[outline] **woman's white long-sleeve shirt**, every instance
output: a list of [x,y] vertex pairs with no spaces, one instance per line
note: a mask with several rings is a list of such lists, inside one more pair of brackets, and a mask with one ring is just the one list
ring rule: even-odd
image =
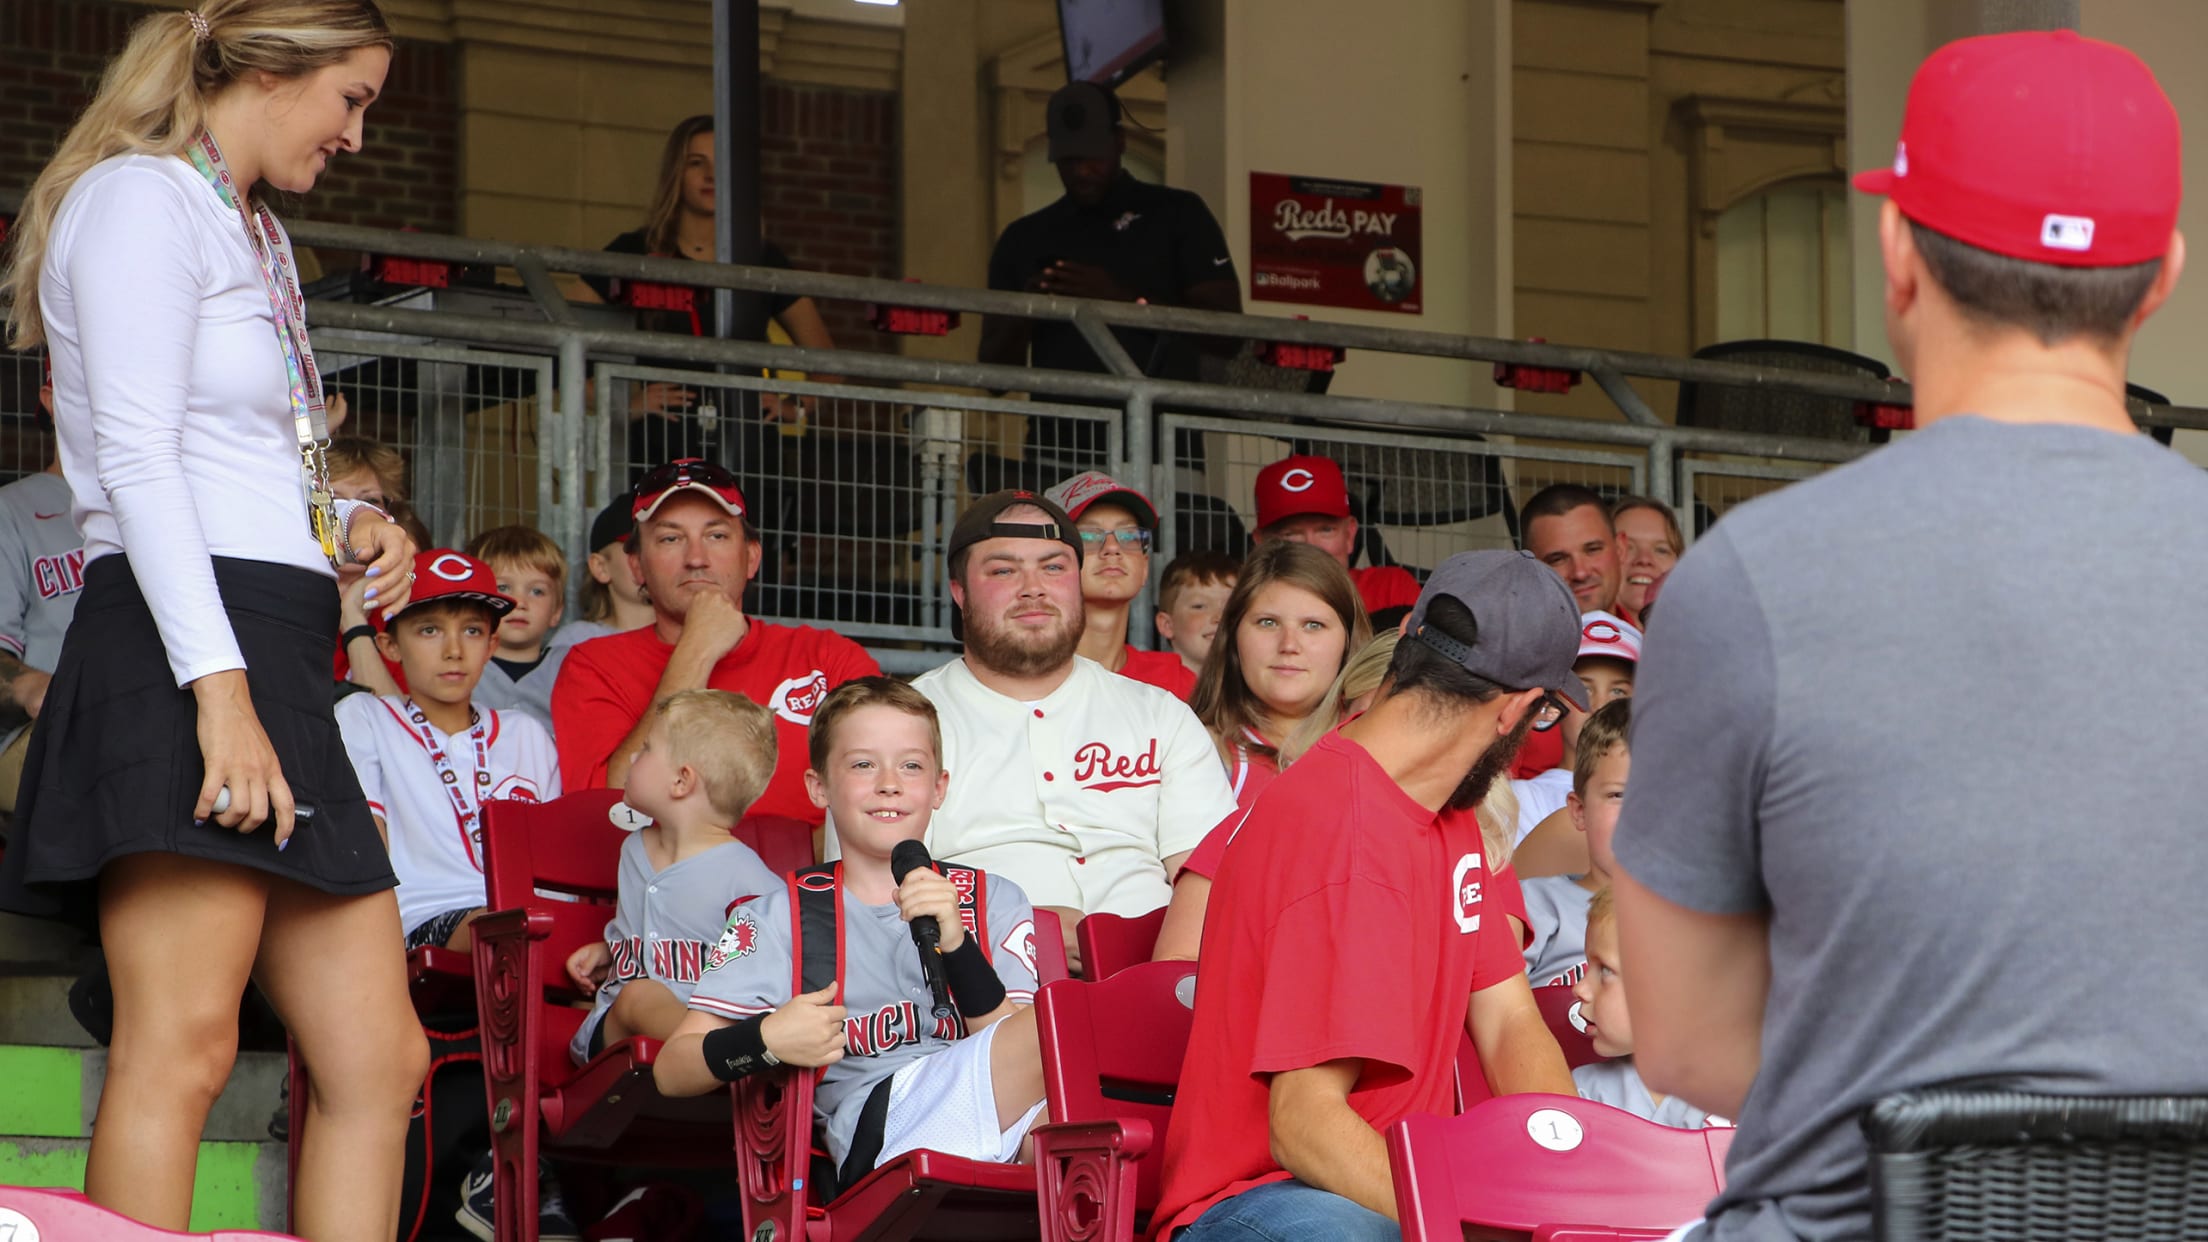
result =
[[335,577],[308,525],[287,376],[261,271],[240,217],[183,157],[131,155],[112,158],[88,169],[65,196],[50,235],[38,293],[52,360],[56,428],[63,472],[75,498],[73,517],[85,540],[86,561],[123,551],[151,608],[177,684],[245,665],[216,591],[211,555],[279,563]]

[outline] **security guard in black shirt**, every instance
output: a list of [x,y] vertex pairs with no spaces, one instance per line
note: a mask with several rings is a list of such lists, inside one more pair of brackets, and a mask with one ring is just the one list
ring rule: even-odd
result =
[[[1047,106],[1048,151],[1067,193],[1058,201],[1007,226],[995,245],[989,265],[990,288],[1237,312],[1241,309],[1239,280],[1219,224],[1194,192],[1138,181],[1121,167],[1125,144],[1119,101],[1108,89],[1078,81],[1056,91]],[[1107,369],[1072,325],[989,315],[984,321],[978,359],[986,363],[1093,372]],[[1116,337],[1145,374],[1159,378],[1196,380],[1199,338],[1115,328]]]

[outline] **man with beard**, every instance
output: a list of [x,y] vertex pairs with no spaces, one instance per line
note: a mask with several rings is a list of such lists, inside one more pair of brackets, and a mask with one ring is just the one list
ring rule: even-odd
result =
[[644,587],[656,617],[652,625],[579,643],[568,656],[553,690],[551,706],[563,783],[569,791],[624,786],[631,764],[644,745],[658,705],[679,692],[698,689],[731,690],[767,707],[776,717],[777,760],[766,790],[750,811],[821,823],[825,814],[813,805],[803,785],[811,713],[836,685],[881,671],[864,649],[841,635],[808,627],[778,626],[748,618],[741,605],[745,588],[758,569],[761,546],[735,475],[717,465],[685,458],[652,470],[637,483],[632,509],[635,526],[626,543],[631,572]]
[[1529,730],[1554,726],[1566,699],[1587,706],[1572,666],[1578,649],[1578,606],[1560,578],[1524,553],[1485,551],[1457,554],[1437,568],[1412,609],[1377,703],[1313,747],[1261,794],[1216,877],[1199,965],[1194,1024],[1165,1155],[1159,1237],[1184,1227],[1187,1242],[1300,1236],[1354,1239],[1399,1238],[1384,1130],[1406,1114],[1453,1112],[1453,1056],[1468,1030],[1494,1093],[1575,1093],[1565,1062],[1534,1001],[1512,929],[1492,894],[1474,809]]
[[965,642],[964,656],[914,680],[941,713],[943,767],[952,773],[948,796],[930,825],[927,842],[935,858],[1004,876],[1061,919],[1071,965],[1079,969],[1073,933],[1080,916],[1099,911],[1134,917],[1164,906],[1170,896],[1170,878],[1208,830],[1234,809],[1234,800],[1208,734],[1187,707],[1167,691],[1115,675],[1075,653],[1084,629],[1081,533],[1065,511],[1035,492],[1003,491],[980,498],[956,522],[948,548],[955,631]]

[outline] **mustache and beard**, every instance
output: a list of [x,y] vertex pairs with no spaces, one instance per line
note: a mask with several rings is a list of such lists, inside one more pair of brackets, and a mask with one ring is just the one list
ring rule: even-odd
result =
[[1065,665],[1077,651],[1083,630],[1084,616],[1078,608],[1070,615],[1060,613],[1060,625],[1053,629],[1027,630],[1014,626],[1002,616],[984,617],[968,609],[963,617],[964,645],[968,656],[985,667],[1008,677],[1037,677]]
[[1477,808],[1485,798],[1495,780],[1505,772],[1531,730],[1533,715],[1529,710],[1509,734],[1489,746],[1480,756],[1452,794],[1447,804],[1450,809],[1468,811]]

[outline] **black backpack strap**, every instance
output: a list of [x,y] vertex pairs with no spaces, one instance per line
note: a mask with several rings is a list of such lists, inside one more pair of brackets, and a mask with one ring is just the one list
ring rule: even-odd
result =
[[985,957],[993,960],[993,945],[988,933],[986,910],[986,874],[980,869],[940,863],[935,868],[952,882],[959,899],[959,916],[965,932],[982,950]]
[[791,897],[793,984],[793,995],[809,993],[836,984],[836,1002],[842,1002],[843,934],[840,863],[826,863],[803,868],[791,874],[788,881]]

